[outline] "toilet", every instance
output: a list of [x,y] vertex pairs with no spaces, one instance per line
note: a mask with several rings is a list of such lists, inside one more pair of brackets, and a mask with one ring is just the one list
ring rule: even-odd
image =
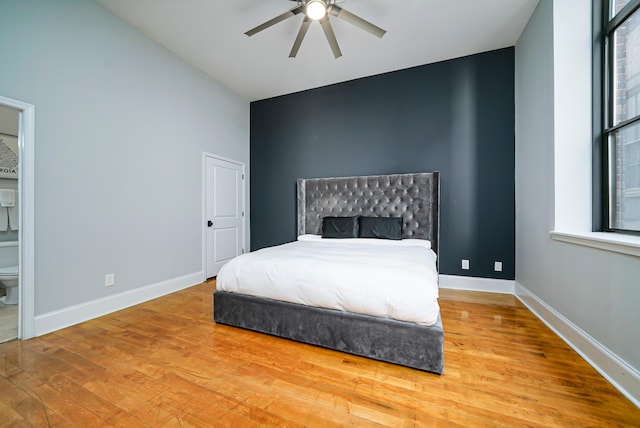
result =
[[19,292],[19,271],[18,267],[19,261],[19,251],[18,241],[8,241],[6,242],[0,242],[0,287],[5,288],[6,295],[4,297],[0,297],[0,302],[7,305],[13,305],[18,304]]

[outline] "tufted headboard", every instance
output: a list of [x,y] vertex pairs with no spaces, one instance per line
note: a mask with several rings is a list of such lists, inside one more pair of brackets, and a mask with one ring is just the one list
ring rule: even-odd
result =
[[438,253],[439,223],[439,172],[425,173],[331,178],[297,179],[297,194],[298,234],[321,234],[322,219],[327,216],[350,216],[403,217],[403,238],[426,239],[431,241],[432,250]]

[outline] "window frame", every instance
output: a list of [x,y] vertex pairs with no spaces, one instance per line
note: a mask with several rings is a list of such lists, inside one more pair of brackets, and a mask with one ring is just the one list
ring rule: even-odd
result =
[[[611,223],[614,192],[614,184],[616,180],[616,172],[610,169],[611,147],[616,144],[610,142],[611,136],[621,129],[640,124],[640,114],[615,124],[615,100],[613,100],[615,76],[611,70],[615,70],[615,49],[612,48],[615,31],[629,18],[640,9],[640,0],[630,0],[614,17],[610,18],[611,6],[615,0],[602,0],[594,2],[594,34],[600,34],[594,38],[594,53],[599,52],[600,61],[594,60],[594,82],[600,81],[600,91],[594,91],[594,105],[600,114],[594,113],[594,145],[596,150],[600,149],[601,157],[601,162],[594,161],[594,172],[602,178],[600,182],[594,181],[594,201],[601,206],[600,216],[594,218],[594,230],[598,230],[636,235],[640,235],[640,230],[614,228]],[[599,8],[595,4],[600,3]]]

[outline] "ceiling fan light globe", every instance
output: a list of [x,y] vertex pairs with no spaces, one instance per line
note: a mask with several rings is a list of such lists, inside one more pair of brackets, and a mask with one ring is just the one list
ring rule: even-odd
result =
[[321,0],[311,0],[306,3],[305,9],[305,13],[310,19],[315,20],[319,20],[323,18],[326,14],[327,10],[327,5],[325,1]]

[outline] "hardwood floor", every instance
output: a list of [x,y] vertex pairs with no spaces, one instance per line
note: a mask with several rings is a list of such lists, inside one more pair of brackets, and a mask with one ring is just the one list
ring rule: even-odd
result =
[[35,339],[0,344],[0,426],[68,427],[137,426],[169,427],[256,426],[402,426],[502,426],[507,427],[530,426],[640,426],[640,410],[625,398],[512,296],[447,290],[441,290],[441,304],[445,335],[445,373],[440,376],[220,325],[212,322],[212,294],[215,284],[210,282]]

